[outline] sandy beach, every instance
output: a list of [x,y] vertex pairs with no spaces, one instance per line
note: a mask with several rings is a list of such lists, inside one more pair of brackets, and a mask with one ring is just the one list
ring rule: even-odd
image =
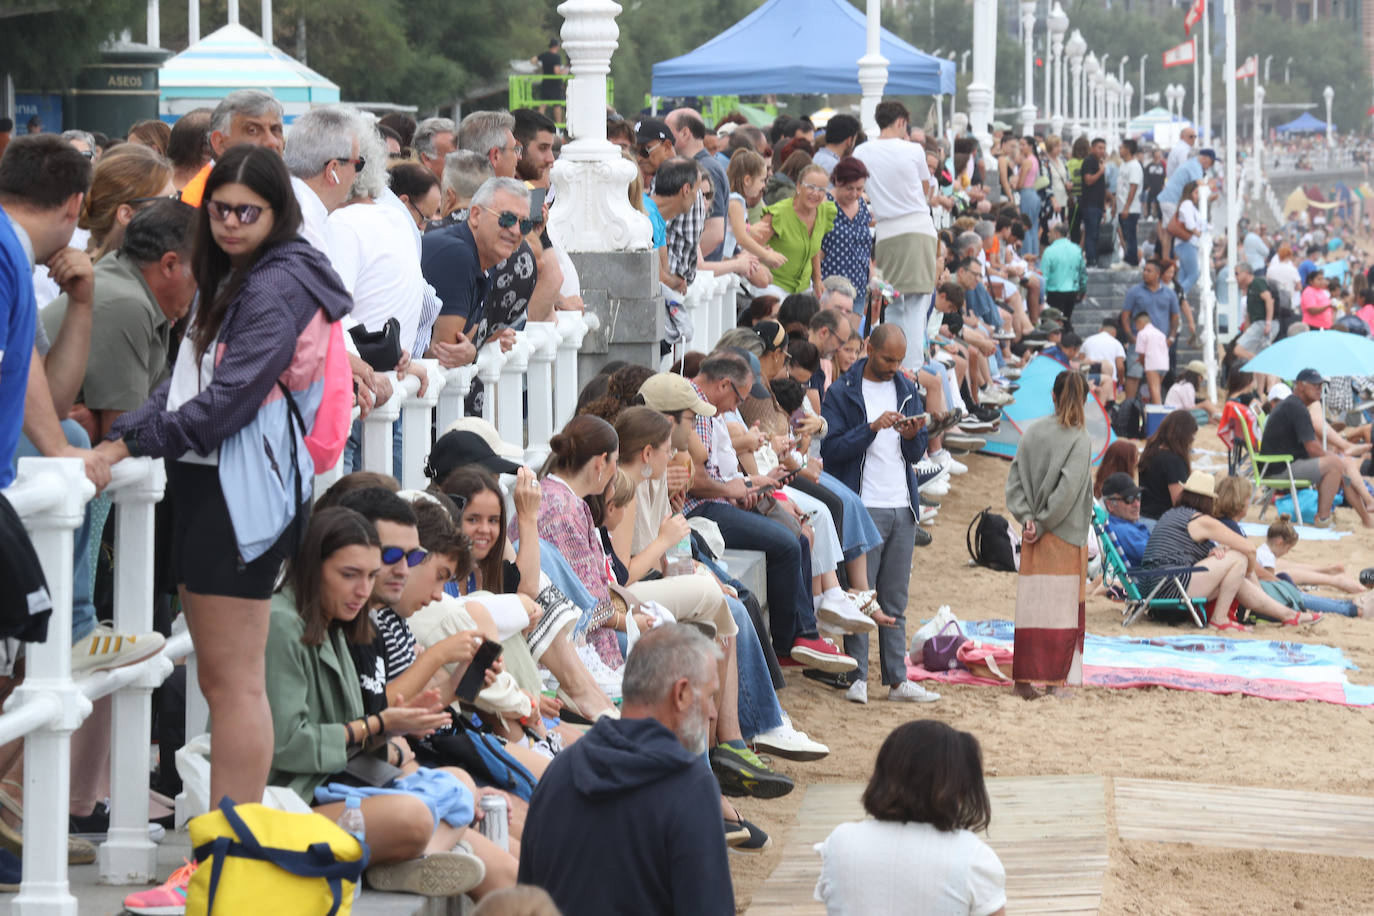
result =
[[[891,704],[877,685],[876,651],[871,664],[869,705],[847,704],[842,693],[803,678],[798,669],[787,669],[788,686],[779,695],[795,724],[832,748],[827,759],[810,763],[776,762],[777,767],[797,781],[799,790],[777,801],[736,799],[742,813],[771,834],[774,848],[755,855],[731,854],[738,911],[747,909],[752,894],[773,870],[807,784],[866,781],[879,744],[893,727],[911,718],[933,717],[978,735],[988,776],[1092,774],[1368,795],[1374,778],[1374,712],[1319,702],[1288,702],[1154,688],[1125,690],[1082,688],[1073,700],[1027,703],[996,687],[936,685],[943,698],[934,704]],[[1374,870],[1367,859],[1194,847],[1187,844],[1123,842],[1109,829],[1111,863],[1100,912],[1111,914],[1268,913],[1287,912],[1374,913]],[[1017,576],[969,566],[964,531],[972,516],[987,505],[1006,515],[1004,488],[1008,462],[990,456],[961,457],[970,469],[943,498],[932,546],[915,550],[907,612],[908,634],[943,603],[962,619],[1013,618]],[[1315,625],[1291,629],[1263,623],[1251,634],[1229,633],[1241,639],[1287,639],[1338,646],[1359,669],[1348,673],[1352,683],[1374,684],[1374,620],[1327,616]],[[1338,541],[1300,542],[1291,558],[1316,563],[1342,562],[1351,573],[1374,564],[1374,531],[1364,531],[1351,510],[1337,512],[1337,528],[1353,533]],[[1198,630],[1140,621],[1123,632],[1119,605],[1101,596],[1088,598],[1087,631],[1102,635],[1185,635]],[[1222,447],[1210,425],[1199,432],[1193,464],[1226,466]]]

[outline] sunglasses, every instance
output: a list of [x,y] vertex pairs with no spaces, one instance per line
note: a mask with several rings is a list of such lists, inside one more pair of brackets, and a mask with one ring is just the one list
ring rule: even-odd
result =
[[388,566],[396,564],[404,557],[408,567],[412,568],[425,562],[429,555],[429,551],[419,548],[408,551],[399,547],[390,546],[382,548],[381,557],[383,564]]
[[249,204],[233,205],[209,199],[206,203],[206,211],[212,221],[221,222],[226,220],[230,214],[234,215],[240,225],[250,225],[256,222],[264,210],[269,208]]
[[357,172],[361,172],[364,168],[367,160],[361,156],[355,159],[340,157],[334,159],[333,161],[343,164],[349,164],[353,166]]
[[537,224],[533,219],[520,217],[516,214],[510,211],[502,211],[497,218],[497,223],[500,228],[507,229],[514,227],[518,224],[521,235],[526,235],[530,233]]
[[727,381],[739,402],[743,403],[746,399],[744,395],[740,390],[735,382],[731,379],[727,379]]
[[172,194],[159,196],[141,197],[131,199],[128,203],[132,205],[151,203],[163,200],[181,201],[181,190],[176,190]]
[[659,141],[646,146],[640,146],[638,152],[639,158],[648,158],[660,145],[661,147],[663,141]]
[[1129,499],[1117,496],[1106,497],[1108,500],[1128,504],[1141,502],[1141,497],[1137,495]]
[[460,514],[464,510],[468,502],[468,496],[454,493],[446,493],[445,495],[451,500]]
[[79,150],[80,155],[89,160],[92,160],[94,157],[94,151],[90,150]]

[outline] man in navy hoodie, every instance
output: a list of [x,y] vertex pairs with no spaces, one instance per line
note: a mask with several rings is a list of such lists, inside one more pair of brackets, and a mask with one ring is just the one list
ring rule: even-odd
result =
[[[830,431],[821,444],[821,455],[828,471],[860,496],[878,529],[881,543],[868,554],[867,563],[882,614],[873,616],[879,627],[881,682],[889,687],[888,700],[911,702],[932,702],[940,696],[906,679],[905,616],[913,554],[920,532],[918,482],[912,466],[924,456],[927,444],[923,399],[915,383],[901,370],[908,343],[903,330],[893,323],[876,326],[869,339],[867,359],[859,360],[828,388],[821,410]],[[857,703],[867,703],[868,634],[845,636],[845,652],[859,663],[846,698]],[[920,542],[929,544],[928,534]]]
[[552,762],[534,792],[526,820],[519,866],[519,883],[543,886],[564,914],[734,914],[735,908],[716,781],[703,759],[715,711],[712,698],[718,686],[717,666],[721,650],[692,626],[663,623],[638,640],[623,669],[623,703],[620,720],[604,718]]

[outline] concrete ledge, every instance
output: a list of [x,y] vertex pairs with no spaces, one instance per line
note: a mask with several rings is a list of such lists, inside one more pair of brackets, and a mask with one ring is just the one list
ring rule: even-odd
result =
[[757,598],[760,604],[765,610],[769,606],[766,585],[766,555],[760,551],[726,549],[721,559],[721,563],[732,576],[742,582]]

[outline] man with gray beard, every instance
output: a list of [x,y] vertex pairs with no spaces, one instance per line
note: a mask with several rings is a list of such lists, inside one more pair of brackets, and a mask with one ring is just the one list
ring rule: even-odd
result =
[[720,650],[698,630],[682,624],[660,624],[641,638],[630,653],[624,668],[621,719],[601,718],[585,736],[556,757],[540,781],[530,803],[520,856],[519,883],[543,886],[563,913],[734,913],[734,902],[716,782],[703,760],[713,717]]

